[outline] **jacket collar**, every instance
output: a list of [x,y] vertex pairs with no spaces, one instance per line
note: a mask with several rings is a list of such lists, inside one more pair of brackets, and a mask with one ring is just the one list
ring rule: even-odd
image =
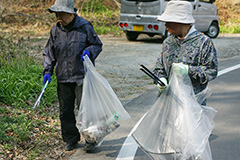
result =
[[195,27],[195,25],[192,25],[189,31],[185,37],[184,39],[185,39],[194,32],[197,31]]
[[[81,17],[79,17],[76,13],[74,20],[71,22],[70,23],[74,22],[72,23],[74,24],[70,24],[72,25],[68,28],[68,31],[70,31],[77,28],[81,28],[83,26],[87,24],[92,24],[83,18]],[[58,23],[57,22],[57,26],[63,31],[67,31],[63,26]]]
[[177,37],[175,37],[178,42],[179,43],[183,43],[189,40],[190,39],[191,39],[197,36],[196,32],[197,33],[198,32],[193,24],[190,29],[182,41],[179,37],[175,36]]

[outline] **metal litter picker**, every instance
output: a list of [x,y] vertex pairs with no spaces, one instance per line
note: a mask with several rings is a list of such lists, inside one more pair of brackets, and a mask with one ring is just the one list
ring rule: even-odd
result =
[[154,80],[154,82],[160,85],[161,86],[165,86],[165,84],[156,76],[146,67],[142,64],[139,66],[143,67],[139,69],[142,71],[147,75]]
[[41,92],[33,107],[31,108],[34,109],[41,104],[40,103],[40,102],[43,95],[47,86],[49,83],[49,81],[47,81],[43,87]]

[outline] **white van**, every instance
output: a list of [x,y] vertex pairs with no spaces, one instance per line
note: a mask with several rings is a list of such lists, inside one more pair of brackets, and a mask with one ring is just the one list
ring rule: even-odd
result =
[[[157,17],[162,14],[167,4],[170,0],[121,0],[121,9],[120,20],[118,24],[120,29],[124,31],[128,40],[132,41],[136,40],[139,34],[146,34],[151,37],[155,35],[161,35],[164,40],[168,35],[168,33],[163,22],[158,22]],[[193,8],[193,16],[195,20],[195,25],[196,29],[206,34],[211,38],[216,38],[219,33],[219,22],[218,11],[217,7],[212,3],[216,0],[187,0],[192,4]]]

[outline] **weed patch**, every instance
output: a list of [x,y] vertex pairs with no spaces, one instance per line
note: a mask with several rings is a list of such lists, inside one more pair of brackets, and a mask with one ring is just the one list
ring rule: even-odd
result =
[[[54,75],[53,78],[47,89],[39,107],[32,111],[32,107],[40,92],[42,87],[42,74],[41,76],[42,65],[36,63],[34,59],[28,55],[28,43],[20,43],[14,42],[12,37],[4,35],[0,35],[1,40],[0,42],[1,49],[0,58],[0,123],[0,159],[12,159],[16,158],[29,159],[35,159],[39,157],[45,159],[61,157],[65,154],[62,154],[63,142],[61,139],[61,134],[60,123],[58,117],[58,108],[56,104],[57,99],[56,90],[56,79]],[[54,148],[54,150],[49,150],[49,148]]]

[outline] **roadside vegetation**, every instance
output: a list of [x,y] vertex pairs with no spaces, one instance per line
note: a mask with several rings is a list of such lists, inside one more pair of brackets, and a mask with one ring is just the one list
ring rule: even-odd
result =
[[[67,158],[72,153],[67,153],[63,151],[63,143],[61,137],[60,123],[58,116],[58,107],[56,91],[56,79],[53,75],[52,81],[49,85],[39,107],[33,110],[32,107],[41,91],[42,87],[42,63],[41,52],[45,44],[41,44],[39,48],[31,44],[35,43],[35,37],[47,36],[51,27],[56,23],[55,15],[47,12],[48,7],[54,4],[54,0],[11,0],[0,2],[0,21],[1,25],[0,30],[0,123],[0,159],[58,159]],[[116,36],[123,34],[117,27],[120,11],[120,0],[83,0],[75,3],[77,8],[79,9],[78,14],[91,22],[99,35],[106,34],[113,34]],[[240,33],[240,4],[239,0],[234,1],[221,0],[217,0],[216,4],[219,8],[219,12],[221,33]]]
[[232,1],[224,0],[216,0],[216,2],[215,3],[218,8],[218,12],[220,23],[220,33],[240,33],[240,0],[230,0]]
[[32,107],[42,88],[42,76],[41,74],[42,66],[36,62],[34,60],[31,55],[28,54],[28,43],[15,43],[11,36],[4,35],[0,35],[0,46],[1,50],[0,57],[1,57],[0,62],[1,66],[0,71],[0,126],[0,159],[12,159],[16,158],[25,159],[34,159],[40,156],[41,158],[48,159],[49,155],[53,155],[57,154],[48,148],[57,148],[61,147],[60,136],[60,126],[57,117],[58,109],[56,106],[56,79],[53,75],[53,82],[48,86],[47,91],[43,98],[41,105],[33,111]]

